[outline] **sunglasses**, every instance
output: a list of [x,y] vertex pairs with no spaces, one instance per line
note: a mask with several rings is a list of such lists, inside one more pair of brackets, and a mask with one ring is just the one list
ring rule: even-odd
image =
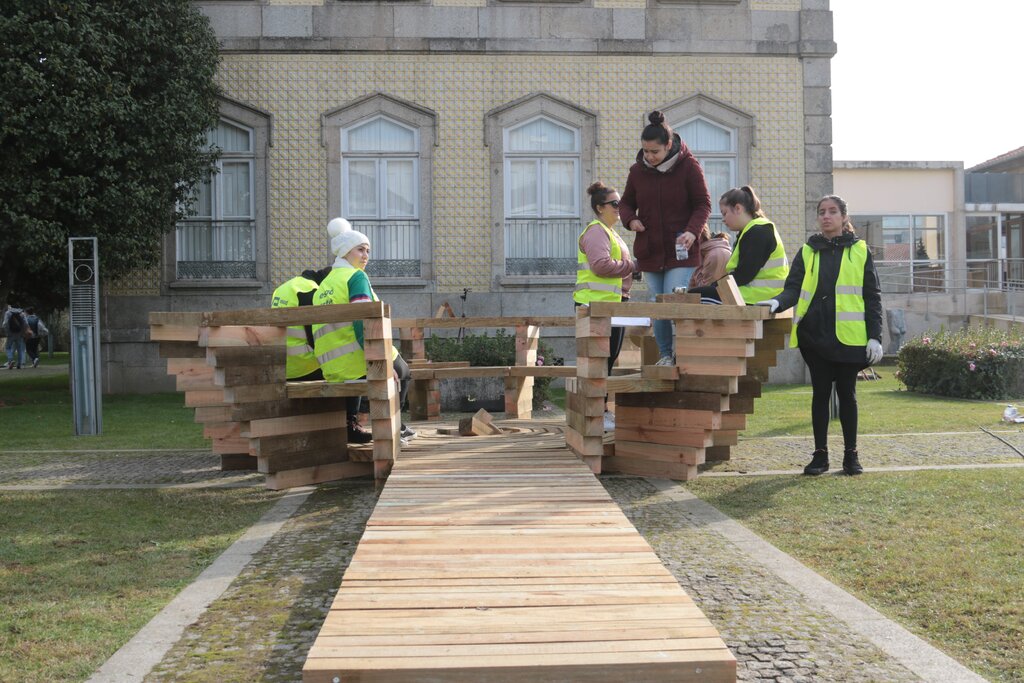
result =
[[612,201],[603,202],[598,205],[606,205],[610,204],[613,208],[619,208],[619,201],[621,200],[610,200]]

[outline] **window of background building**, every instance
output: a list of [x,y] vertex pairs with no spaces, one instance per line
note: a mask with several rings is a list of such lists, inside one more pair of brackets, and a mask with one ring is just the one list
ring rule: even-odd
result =
[[417,130],[382,116],[378,117],[342,130],[342,213],[355,228],[369,237],[372,245],[372,257],[367,268],[368,274],[389,277],[416,277],[420,276],[419,231],[419,143]]
[[718,200],[725,192],[736,185],[736,131],[717,124],[703,117],[697,117],[683,123],[672,126],[701,164],[711,199],[711,214],[708,221],[709,230],[713,233],[727,230],[722,221]]
[[998,286],[999,278],[999,215],[972,215],[966,217],[966,250],[968,286],[975,287]]
[[222,119],[217,127],[207,134],[207,145],[223,150],[216,164],[216,172],[197,188],[191,203],[191,215],[176,226],[176,278],[180,280],[199,279],[257,279],[256,266],[254,180],[255,162],[253,129],[240,124]]
[[851,219],[859,235],[868,241],[881,280],[883,292],[944,291],[946,283],[945,217],[940,215],[852,215]]
[[507,128],[503,131],[504,154],[505,248],[506,274],[511,275],[574,273],[576,265],[576,240],[580,227],[580,131],[542,116],[538,116],[521,124]]

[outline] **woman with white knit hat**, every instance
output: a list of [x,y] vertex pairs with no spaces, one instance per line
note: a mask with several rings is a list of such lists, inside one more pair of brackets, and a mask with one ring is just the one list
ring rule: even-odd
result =
[[[353,229],[345,218],[335,218],[329,222],[327,229],[332,251],[336,258],[331,271],[321,284],[314,299],[314,305],[379,301],[365,272],[370,253],[370,241],[366,235]],[[363,321],[313,325],[314,349],[325,380],[337,382],[366,377],[366,364],[364,352]],[[360,427],[358,420],[359,398],[348,400],[347,409],[348,440],[355,443],[366,443],[372,439],[371,434]],[[400,385],[400,409],[405,406],[411,372],[405,360],[393,348],[393,366]],[[403,440],[416,436],[414,432],[403,424],[401,433]]]

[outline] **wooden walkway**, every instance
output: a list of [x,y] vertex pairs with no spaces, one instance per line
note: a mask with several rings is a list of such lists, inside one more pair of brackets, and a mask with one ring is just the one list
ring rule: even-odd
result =
[[430,429],[403,451],[388,479],[320,633],[310,651],[303,671],[305,682],[508,681],[735,681],[736,663],[714,627],[698,609],[582,461],[566,449],[560,425],[531,422],[499,423],[516,434],[491,437],[442,437]]

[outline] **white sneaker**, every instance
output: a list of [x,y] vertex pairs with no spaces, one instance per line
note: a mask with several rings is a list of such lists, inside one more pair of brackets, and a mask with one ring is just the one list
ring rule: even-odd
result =
[[657,366],[662,366],[662,367],[675,365],[675,359],[671,356],[663,356],[654,364]]
[[603,427],[605,431],[614,431],[615,427],[615,414],[609,411],[605,411],[603,418]]
[[419,433],[406,426],[404,426],[401,431],[400,434],[403,440],[408,440],[416,437]]

